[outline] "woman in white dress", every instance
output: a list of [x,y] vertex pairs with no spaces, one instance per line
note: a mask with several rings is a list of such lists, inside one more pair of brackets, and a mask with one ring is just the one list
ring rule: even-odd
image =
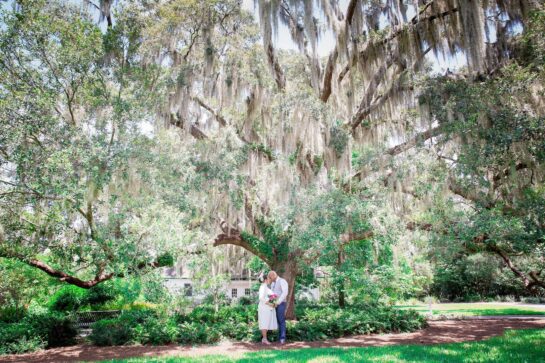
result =
[[269,303],[269,295],[273,294],[272,290],[268,287],[271,282],[268,277],[260,277],[260,280],[262,283],[259,290],[258,316],[259,328],[262,334],[262,343],[269,345],[270,343],[267,338],[267,334],[269,330],[277,330],[278,328],[276,314],[276,310],[273,304]]

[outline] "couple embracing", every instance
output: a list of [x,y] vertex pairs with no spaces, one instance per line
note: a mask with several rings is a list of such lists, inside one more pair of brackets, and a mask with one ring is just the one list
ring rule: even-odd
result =
[[286,311],[286,301],[288,294],[288,284],[286,280],[278,276],[275,271],[270,271],[267,276],[260,276],[261,285],[259,291],[258,318],[259,325],[262,335],[262,343],[269,345],[270,343],[267,338],[268,330],[279,330],[279,340],[280,344],[285,344],[286,338],[286,321],[285,317]]

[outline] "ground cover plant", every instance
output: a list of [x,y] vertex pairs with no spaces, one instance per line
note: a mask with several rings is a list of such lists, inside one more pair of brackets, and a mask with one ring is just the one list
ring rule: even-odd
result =
[[[208,344],[218,342],[221,338],[242,341],[260,341],[260,335],[257,325],[257,317],[255,305],[240,305],[224,306],[217,309],[212,305],[200,305],[188,314],[171,316],[152,310],[145,310],[123,313],[119,318],[99,321],[92,327],[93,331],[89,338],[95,345],[156,344],[180,343],[185,344]],[[299,320],[288,323],[288,340],[293,341],[314,341],[351,335],[396,332],[410,332],[426,326],[425,318],[413,310],[401,310],[375,304],[350,306],[343,309],[330,306],[298,306]],[[270,336],[274,339],[274,334]]]

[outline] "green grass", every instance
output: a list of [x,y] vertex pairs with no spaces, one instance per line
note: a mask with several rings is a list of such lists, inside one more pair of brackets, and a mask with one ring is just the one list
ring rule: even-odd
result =
[[215,363],[224,362],[280,362],[284,363],[295,362],[331,363],[346,362],[390,362],[394,363],[409,362],[504,362],[508,363],[517,362],[545,362],[545,330],[517,330],[507,331],[505,335],[478,342],[456,343],[428,346],[412,345],[381,347],[353,348],[309,348],[279,351],[275,350],[268,350],[257,352],[247,353],[236,359],[223,356],[207,356],[195,358],[170,357],[166,358],[137,358],[125,360],[114,360],[108,362],[125,363],[160,362],[170,363],[187,362]]
[[[470,316],[481,316],[504,315],[545,315],[545,309],[541,308],[511,305],[467,303],[451,303],[447,304],[432,304],[432,310],[434,315],[443,314],[450,314]],[[428,305],[405,305],[403,306],[397,306],[397,308],[404,309],[412,309],[424,313],[428,313],[429,309]]]

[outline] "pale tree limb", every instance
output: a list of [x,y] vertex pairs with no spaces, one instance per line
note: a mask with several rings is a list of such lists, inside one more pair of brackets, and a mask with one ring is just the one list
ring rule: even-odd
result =
[[278,88],[281,91],[285,91],[286,81],[285,75],[278,61],[274,47],[270,43],[266,49],[266,54],[268,62],[273,72],[273,75]]
[[[392,56],[389,56],[378,71],[374,75],[367,87],[359,107],[350,122],[350,125],[353,135],[360,124],[374,111],[383,105],[394,93],[398,89],[401,82],[401,78],[406,69],[400,62],[395,62],[399,69],[395,73],[397,77],[386,91],[378,95],[373,98],[380,83],[383,79],[384,75],[394,62]],[[413,63],[409,69],[413,70],[416,68],[421,60],[433,49],[429,46]]]
[[222,220],[220,223],[220,227],[223,232],[214,239],[213,246],[216,247],[222,245],[232,245],[241,247],[264,261],[269,264],[271,263],[270,259],[263,253],[256,248],[248,241],[244,238],[239,230],[235,228],[228,226],[226,221]]
[[[436,127],[435,127],[419,133],[415,135],[410,139],[402,143],[388,149],[387,149],[377,157],[376,163],[381,164],[388,158],[396,156],[413,148],[429,139],[440,135],[445,132],[445,127],[441,125]],[[349,181],[356,178],[362,178],[364,175],[364,170],[361,170],[349,177]]]
[[[29,266],[36,268],[44,272],[50,276],[57,279],[62,282],[77,286],[81,288],[88,289],[114,277],[124,277],[124,274],[120,273],[117,274],[112,272],[106,273],[104,263],[98,264],[98,270],[94,278],[88,280],[84,280],[65,272],[55,268],[48,264],[35,258],[28,258],[10,253],[0,252],[0,256],[6,258],[15,259],[28,265]],[[161,264],[157,261],[149,263],[140,263],[135,267],[139,270],[147,268],[156,268],[161,267]]]
[[[169,124],[173,126],[177,127],[183,130],[186,130],[186,121],[184,121],[180,113],[171,113],[169,119]],[[208,136],[196,126],[194,124],[190,124],[189,127],[189,133],[195,138],[199,140],[208,139]]]
[[[339,55],[338,46],[339,41],[337,39],[337,43],[332,51],[329,56],[326,64],[320,97],[323,102],[327,102],[332,92],[332,80],[335,67]],[[347,35],[353,18],[358,0],[350,0],[349,4],[348,4],[346,16],[344,22],[343,32]]]

